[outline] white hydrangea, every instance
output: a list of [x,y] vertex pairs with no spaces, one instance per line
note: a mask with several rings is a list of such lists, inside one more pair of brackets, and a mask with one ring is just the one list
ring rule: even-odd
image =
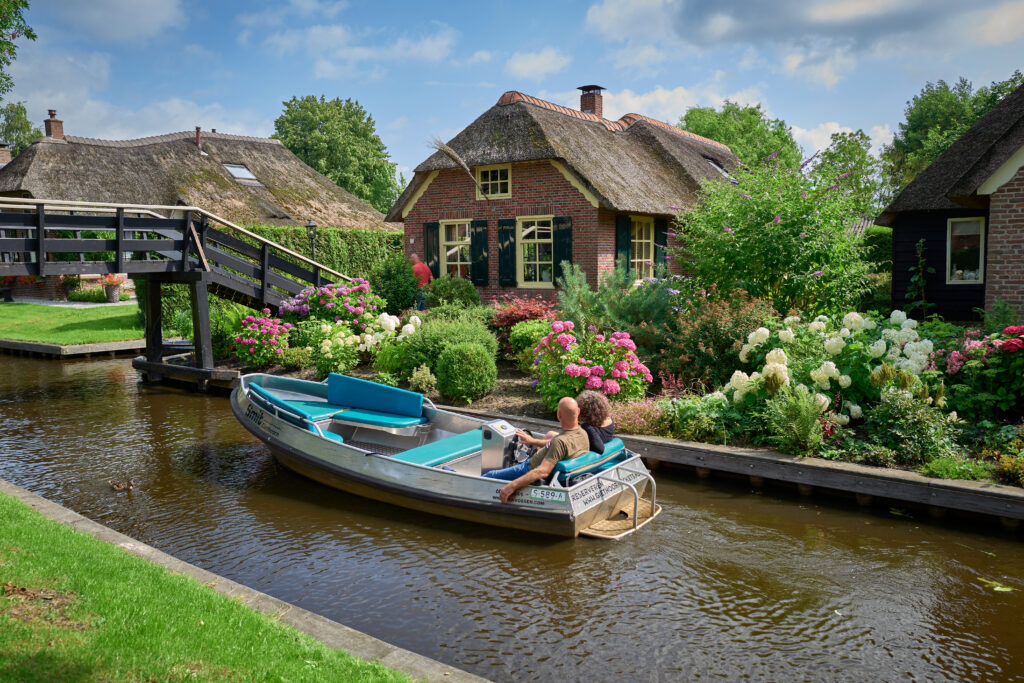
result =
[[788,326],[797,323],[801,320],[800,316],[797,315],[793,316],[789,316],[783,319],[783,324]]
[[819,322],[823,323],[827,325],[830,321],[829,317],[825,315],[820,315],[815,318],[815,322]]
[[850,403],[849,406],[849,413],[851,418],[856,419],[861,419],[863,416],[863,410],[859,405]]
[[821,411],[821,412],[825,412],[829,407],[832,401],[828,397],[820,393],[815,394],[815,399]]
[[788,358],[784,350],[780,348],[776,348],[766,353],[765,361],[769,364],[777,364],[786,365],[788,362]]
[[726,396],[723,392],[719,391],[715,391],[702,397],[702,400],[710,402],[713,401],[726,401],[728,400]]
[[912,341],[905,344],[903,348],[903,352],[908,358],[918,355],[922,355],[926,356],[932,353],[934,349],[932,340],[925,339],[924,340]]
[[421,319],[418,316],[414,315],[409,318],[409,323],[413,325],[418,328],[422,323]]
[[725,387],[739,390],[740,389],[745,389],[750,379],[750,378],[744,371],[737,370],[732,375],[729,382]]
[[846,426],[850,421],[850,417],[844,414],[837,414],[833,417],[836,423],[842,426]]
[[385,312],[386,313],[381,313],[377,320],[378,324],[385,330],[392,332],[396,330],[399,320],[396,316],[392,316]]
[[839,377],[840,373],[835,363],[831,361],[826,361],[822,363],[819,369],[828,377],[837,378]]
[[820,321],[814,321],[808,325],[808,329],[813,332],[820,333],[824,331],[826,327],[825,323]]
[[872,358],[878,358],[886,352],[887,345],[885,339],[880,339],[869,345],[869,351]]
[[839,332],[839,336],[843,338],[848,338],[851,334],[851,330],[846,327],[842,327]]
[[767,378],[770,377],[777,377],[783,385],[790,385],[790,380],[787,367],[784,363],[767,363],[763,370],[763,376]]
[[863,317],[858,312],[850,312],[843,317],[842,321],[842,325],[852,331],[858,331],[864,327],[865,321]]
[[897,325],[901,325],[907,318],[907,314],[900,310],[892,310],[890,317],[890,322]]
[[781,342],[787,343],[791,343],[795,341],[795,335],[791,330],[787,328],[779,331],[779,338]]
[[908,318],[901,323],[901,327],[904,329],[916,329],[918,325],[918,321],[910,318]]
[[840,388],[844,389],[849,387],[852,383],[852,378],[848,375],[839,375],[838,381]]
[[414,334],[416,330],[416,328],[412,323],[408,323],[403,326],[400,333],[399,338],[402,338]]
[[748,344],[753,348],[759,345],[768,339],[770,335],[770,331],[765,327],[760,327],[748,335]]
[[752,349],[751,344],[743,344],[739,353],[739,360],[744,363],[749,362],[749,353]]
[[329,324],[324,323],[320,327],[320,332],[326,334],[330,334],[332,330],[332,326]]
[[873,319],[869,318],[865,318],[863,322],[863,329],[867,331],[871,331],[877,328],[877,323]]
[[845,341],[840,336],[828,338],[824,343],[825,349],[829,354],[835,356],[842,352],[846,345]]

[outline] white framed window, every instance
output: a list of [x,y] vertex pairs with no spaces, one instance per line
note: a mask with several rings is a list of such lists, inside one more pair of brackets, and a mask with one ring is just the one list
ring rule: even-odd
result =
[[244,164],[223,164],[224,168],[230,173],[233,178],[241,184],[246,185],[263,186],[253,173]]
[[478,183],[477,190],[477,199],[498,199],[511,197],[511,164],[478,167],[476,171]]
[[530,288],[554,288],[553,230],[553,216],[528,216],[517,218],[516,262],[518,286]]
[[631,216],[630,268],[638,280],[654,276],[655,249],[654,244],[654,222],[653,217]]
[[952,218],[947,221],[946,260],[946,284],[980,284],[984,282],[985,224],[984,217],[971,217],[967,218]]
[[471,254],[470,249],[470,220],[462,220],[442,221],[440,225],[441,239],[441,258],[440,269],[441,275],[449,274],[453,277],[468,279],[470,275]]

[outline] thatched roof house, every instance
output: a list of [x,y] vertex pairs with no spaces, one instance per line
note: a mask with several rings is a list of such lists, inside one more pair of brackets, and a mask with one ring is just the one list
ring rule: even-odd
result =
[[[435,274],[452,273],[470,277],[491,296],[511,292],[504,288],[553,289],[554,266],[565,259],[580,264],[592,279],[614,266],[617,257],[635,268],[639,276],[649,275],[653,264],[664,260],[668,222],[678,209],[694,205],[701,182],[725,177],[739,161],[727,146],[639,114],[628,114],[613,122],[603,118],[600,86],[584,86],[579,111],[514,91],[504,93],[494,105],[415,169],[414,177],[388,215],[388,221],[405,221],[408,252],[423,251]],[[469,174],[459,160],[472,170]]]
[[876,222],[893,227],[893,299],[896,306],[904,305],[911,267],[917,264],[915,245],[924,238],[928,265],[936,271],[926,278],[926,297],[938,307],[937,312],[955,320],[975,317],[974,308],[990,309],[998,298],[1024,310],[1024,133],[1024,85],[1011,93],[978,121],[908,185],[882,213]]
[[162,205],[196,205],[240,224],[304,224],[311,219],[319,225],[352,228],[385,228],[382,214],[305,164],[278,140],[210,132],[183,132],[130,140],[113,141],[64,135],[62,123],[51,109],[51,118],[45,121],[47,135],[34,142],[12,161],[0,169],[0,195],[66,200],[77,200]]

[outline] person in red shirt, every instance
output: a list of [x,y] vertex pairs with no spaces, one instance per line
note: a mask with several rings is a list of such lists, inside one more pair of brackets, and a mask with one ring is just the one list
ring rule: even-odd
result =
[[425,296],[424,289],[432,278],[432,273],[429,267],[422,261],[417,253],[412,253],[410,256],[413,271],[418,279],[420,291],[418,296],[417,307],[421,311],[425,309]]

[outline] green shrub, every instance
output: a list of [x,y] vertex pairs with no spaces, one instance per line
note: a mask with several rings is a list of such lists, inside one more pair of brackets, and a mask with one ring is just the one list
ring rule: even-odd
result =
[[873,443],[862,441],[854,441],[846,451],[844,459],[863,464],[879,467],[894,468],[897,464],[899,458],[893,449]]
[[814,393],[801,384],[793,389],[787,386],[783,387],[774,398],[769,399],[765,405],[765,424],[770,434],[769,441],[784,452],[800,455],[815,454],[823,444],[822,410]]
[[551,331],[550,321],[546,319],[528,320],[513,325],[509,333],[508,338],[513,357],[523,360],[527,358],[527,364],[532,370],[532,361],[536,355],[533,350],[541,339]]
[[409,384],[411,389],[424,395],[429,394],[436,390],[437,384],[437,379],[428,366],[422,365],[415,369],[412,374]]
[[405,358],[407,343],[403,342],[393,341],[378,348],[373,360],[373,367],[379,373],[385,373],[401,375],[405,366]]
[[994,469],[994,475],[997,480],[1003,483],[1018,486],[1024,486],[1024,452],[1016,454],[1005,454],[1001,455]]
[[408,260],[404,254],[395,254],[376,264],[370,272],[368,279],[373,292],[387,301],[385,309],[388,313],[396,315],[413,306],[418,295],[419,289],[418,280]]
[[892,449],[896,453],[898,465],[920,465],[937,458],[958,456],[960,450],[957,441],[958,430],[955,423],[944,413],[927,402],[912,395],[910,391],[891,387],[882,391],[879,403],[868,411],[864,429],[873,443]]
[[437,374],[437,364],[442,351],[449,346],[462,343],[475,343],[481,345],[493,359],[497,350],[497,341],[494,335],[482,324],[464,321],[433,320],[423,323],[419,332],[406,341],[405,355],[402,372],[402,376],[411,376],[412,371],[424,364]]
[[660,435],[664,434],[666,419],[663,408],[664,402],[651,398],[633,400],[611,403],[612,413],[612,418],[618,434],[649,435]]
[[465,306],[460,303],[449,303],[440,304],[420,314],[423,320],[441,320],[474,322],[489,326],[494,314],[494,308],[486,305]]
[[[234,337],[238,335],[244,318],[256,313],[247,307],[240,304],[221,300],[217,300],[217,306],[211,306],[211,344],[214,358],[227,358],[232,354],[235,344]],[[190,340],[192,336],[191,314],[189,311],[188,330]],[[289,330],[289,343],[291,343],[291,335],[294,330]]]
[[[321,229],[317,232],[316,249],[316,261],[352,278],[362,277],[366,278],[377,264],[396,254],[404,254],[403,233],[369,229]],[[304,226],[281,226],[251,225],[246,229],[307,257],[310,253],[310,243]],[[235,236],[251,244],[256,241],[242,235]],[[277,252],[285,260],[297,261]],[[330,282],[331,276],[325,274],[324,279]],[[308,264],[298,263],[301,267],[308,268]]]
[[672,435],[684,440],[717,443],[724,443],[734,434],[729,425],[735,424],[735,411],[722,394],[718,392],[701,397],[685,396],[661,401],[667,429]]
[[324,337],[321,328],[323,322],[319,320],[299,320],[294,326],[290,332],[289,337],[289,345],[293,347],[309,347],[318,344]]
[[950,479],[981,480],[990,476],[993,467],[989,464],[959,457],[939,457],[926,463],[918,470],[922,475],[935,478]]
[[458,343],[449,346],[443,350],[437,361],[436,373],[438,388],[442,396],[450,400],[461,402],[470,402],[492,391],[496,383],[497,371],[493,352],[476,343]]
[[291,347],[284,349],[280,359],[280,364],[287,370],[295,370],[306,369],[315,367],[313,353],[310,349],[303,347]]
[[874,265],[877,272],[891,273],[892,265],[892,228],[884,226],[873,225],[865,228],[862,238],[865,260]]
[[[68,301],[79,302],[102,303],[107,303],[105,289],[101,287],[81,287],[67,292],[66,297]],[[130,295],[122,288],[119,293],[119,301],[126,301],[130,299]]]
[[393,374],[384,372],[377,372],[373,381],[388,386],[397,387],[400,381],[398,377]]
[[431,309],[445,302],[462,305],[466,307],[480,305],[480,296],[475,286],[467,279],[453,277],[447,274],[445,276],[431,280],[426,287],[425,296],[427,308]]

